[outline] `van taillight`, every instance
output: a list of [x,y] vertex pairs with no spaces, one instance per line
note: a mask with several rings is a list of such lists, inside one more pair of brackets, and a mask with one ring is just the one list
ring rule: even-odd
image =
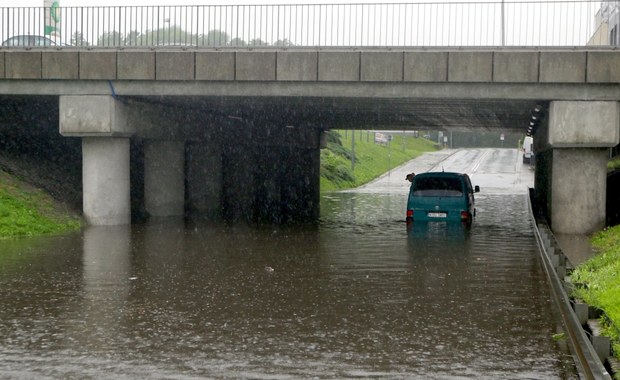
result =
[[406,217],[406,221],[410,222],[411,221],[413,220],[413,210],[407,210]]
[[461,220],[470,220],[471,218],[471,214],[467,211],[462,211],[461,214]]

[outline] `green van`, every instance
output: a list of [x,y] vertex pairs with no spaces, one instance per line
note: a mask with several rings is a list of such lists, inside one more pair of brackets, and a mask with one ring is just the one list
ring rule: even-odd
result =
[[408,199],[406,219],[408,223],[415,221],[452,221],[471,222],[476,213],[474,193],[480,191],[479,186],[472,187],[469,176],[463,173],[445,172],[428,172],[413,176]]

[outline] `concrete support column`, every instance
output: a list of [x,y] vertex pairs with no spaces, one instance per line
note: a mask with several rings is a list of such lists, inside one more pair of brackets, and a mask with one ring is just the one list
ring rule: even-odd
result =
[[292,148],[286,154],[284,178],[288,179],[283,182],[281,198],[282,198],[282,206],[283,220],[286,222],[312,222],[318,220],[319,214],[320,192],[320,150],[317,148],[308,148],[304,149],[296,148]]
[[254,184],[255,172],[255,159],[252,145],[233,144],[228,146],[223,155],[222,167],[223,171],[223,184],[222,199],[224,218],[230,222],[246,222],[253,221],[254,217],[254,205],[256,189]]
[[548,130],[548,145],[553,152],[549,155],[551,162],[546,165],[551,168],[550,192],[547,196],[552,228],[558,234],[586,234],[602,229],[605,224],[606,178],[607,148],[618,144],[620,133],[620,106],[618,102],[587,101],[555,101],[550,104]]
[[308,221],[317,222],[320,216],[320,148],[314,148],[306,150],[305,163],[306,171],[304,179],[305,192],[304,195],[304,208],[307,212],[303,215]]
[[144,148],[144,165],[145,175],[144,179],[145,187],[145,206],[147,213],[151,216],[158,217],[181,216],[184,214],[184,196],[185,192],[184,187],[184,142],[172,141],[146,140]]
[[187,167],[187,184],[188,206],[190,212],[211,220],[217,220],[221,218],[222,214],[222,189],[223,185],[222,174],[222,150],[219,144],[202,142],[188,144]]
[[84,137],[82,141],[83,161],[83,207],[84,217],[90,225],[121,225],[130,223],[130,182],[129,159],[129,138],[103,137]]
[[282,206],[281,189],[285,178],[283,168],[286,164],[288,157],[282,154],[284,148],[277,146],[262,146],[257,150],[255,167],[256,171],[255,179],[256,195],[255,193],[256,203],[255,216],[258,222],[278,224],[282,222]]
[[551,225],[554,232],[566,234],[584,234],[600,230],[605,227],[607,162],[608,150],[603,148],[592,148],[590,149],[554,149],[552,161],[552,184]]
[[[223,156],[222,167],[222,208],[225,219],[230,222],[289,223],[317,221],[319,216],[320,156],[319,140],[320,131],[309,127],[296,127],[280,128],[268,125],[254,130],[252,134],[247,133],[247,129],[233,135],[238,143],[226,146]],[[254,142],[248,145],[247,141]]]

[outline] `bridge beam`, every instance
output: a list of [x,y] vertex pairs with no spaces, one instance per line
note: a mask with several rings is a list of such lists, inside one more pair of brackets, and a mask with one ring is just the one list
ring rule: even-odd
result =
[[550,185],[550,213],[552,229],[557,233],[572,234],[586,234],[602,229],[605,223],[606,177],[607,148],[618,145],[620,132],[620,103],[611,101],[607,102],[595,101],[555,101],[550,104],[548,131],[548,142],[552,151],[550,163],[551,168]]

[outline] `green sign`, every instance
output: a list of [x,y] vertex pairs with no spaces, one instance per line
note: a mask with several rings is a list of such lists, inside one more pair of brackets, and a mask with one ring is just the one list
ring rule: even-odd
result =
[[44,34],[54,36],[59,34],[61,30],[60,26],[61,20],[61,14],[59,5],[58,1],[45,0],[45,21]]

